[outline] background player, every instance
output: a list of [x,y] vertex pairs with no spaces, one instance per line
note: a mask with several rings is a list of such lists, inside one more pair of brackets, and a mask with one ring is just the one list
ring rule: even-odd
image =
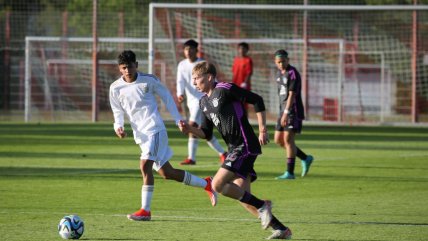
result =
[[[213,64],[206,62],[200,62],[194,68],[192,74],[193,82],[197,89],[205,94],[200,101],[200,107],[203,112],[202,123],[199,129],[182,122],[179,126],[184,133],[192,133],[201,138],[210,139],[213,134],[213,127],[215,126],[222,136],[228,147],[228,155],[225,161],[215,175],[212,183],[213,189],[225,196],[237,200],[251,213],[257,216],[261,219],[262,226],[265,230],[269,225],[275,230],[269,239],[283,239],[291,237],[291,231],[272,215],[271,210],[271,201],[268,200],[264,201],[251,194],[251,182],[256,180],[257,176],[254,167],[254,163],[258,155],[261,154],[261,146],[268,143],[268,136],[266,126],[265,107],[262,97],[252,92],[248,91],[230,83],[216,83],[216,69]],[[257,137],[247,118],[243,104],[245,102],[253,104],[256,112],[259,129],[259,136]]]
[[[187,106],[189,110],[189,124],[196,127],[201,123],[201,112],[199,108],[199,100],[202,96],[202,93],[196,90],[192,82],[191,76],[194,65],[203,60],[197,57],[198,47],[198,43],[193,40],[189,40],[184,43],[184,53],[185,59],[178,64],[177,71],[177,82],[176,89],[178,102],[182,103],[186,97]],[[188,145],[188,157],[184,161],[179,164],[183,165],[192,165],[196,164],[196,154],[199,142],[196,136],[189,134]],[[215,136],[211,136],[213,137],[207,141],[208,145],[219,154],[221,163],[227,155]]]
[[296,154],[301,159],[302,169],[301,177],[305,176],[308,172],[313,160],[312,156],[306,154],[295,145],[295,136],[297,133],[301,133],[304,116],[304,109],[301,94],[301,80],[300,75],[296,68],[290,65],[289,62],[288,53],[284,50],[277,50],[275,53],[275,63],[278,69],[278,74],[276,80],[278,87],[279,101],[280,99],[279,116],[277,122],[274,139],[277,144],[284,148],[285,148],[287,157],[287,169],[282,175],[277,177],[276,179],[295,179],[294,171]]
[[174,102],[173,98],[167,88],[163,86],[156,76],[137,72],[138,64],[135,53],[127,49],[118,56],[118,64],[119,70],[122,75],[119,79],[112,83],[110,87],[110,102],[114,118],[114,128],[116,135],[120,138],[126,137],[124,129],[124,116],[127,116],[133,131],[134,141],[141,147],[140,166],[143,179],[143,183],[141,193],[141,209],[132,214],[127,215],[128,219],[139,221],[149,221],[151,218],[151,202],[154,188],[153,168],[165,179],[171,179],[191,186],[205,188],[211,200],[212,205],[216,206],[216,193],[212,191],[210,177],[203,179],[188,172],[173,168],[169,162],[172,155],[172,151],[168,144],[168,138],[165,126],[158,110],[156,95],[160,97],[177,124],[182,120]]
[[251,78],[253,71],[253,63],[252,59],[248,54],[249,50],[249,46],[247,42],[242,42],[238,44],[237,49],[238,54],[234,59],[234,61],[232,67],[232,82],[238,86],[245,89],[250,90],[251,90]]
[[[237,49],[238,54],[234,59],[234,61],[232,67],[232,82],[238,86],[240,87],[251,91],[251,78],[253,71],[253,64],[252,60],[250,56],[248,56],[249,47],[248,43],[244,42],[242,42],[238,44]],[[249,105],[245,104],[245,108],[248,112],[248,106]]]

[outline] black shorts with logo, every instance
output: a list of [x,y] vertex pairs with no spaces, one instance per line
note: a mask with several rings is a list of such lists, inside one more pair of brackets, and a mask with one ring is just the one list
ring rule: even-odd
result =
[[251,178],[251,183],[257,179],[257,175],[254,169],[254,163],[257,158],[258,154],[253,154],[246,150],[244,144],[235,148],[229,150],[228,154],[224,162],[221,167],[226,169],[234,173],[241,178],[246,179],[249,175]]

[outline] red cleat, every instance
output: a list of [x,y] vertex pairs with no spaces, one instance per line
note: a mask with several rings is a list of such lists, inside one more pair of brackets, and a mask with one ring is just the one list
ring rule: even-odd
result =
[[183,162],[180,163],[180,165],[195,165],[196,163],[194,160],[186,158]]
[[216,206],[217,200],[217,194],[212,188],[212,184],[211,186],[212,181],[212,177],[206,177],[205,179],[207,182],[207,186],[206,184],[205,190],[210,198],[210,199],[212,206]]
[[127,217],[129,220],[138,221],[150,221],[151,219],[151,212],[149,211],[143,210],[145,209],[141,209],[132,214],[128,214]]

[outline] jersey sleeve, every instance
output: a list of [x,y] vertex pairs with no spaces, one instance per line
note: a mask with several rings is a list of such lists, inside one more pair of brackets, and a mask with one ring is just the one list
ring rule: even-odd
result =
[[154,89],[156,94],[161,98],[167,109],[175,121],[177,125],[179,121],[183,119],[179,112],[178,111],[176,105],[172,96],[168,89],[157,79],[155,79],[154,84]]
[[125,112],[122,107],[120,103],[119,97],[117,92],[116,92],[114,88],[110,87],[109,95],[110,105],[113,113],[114,121],[114,130],[118,129],[120,127],[124,128],[124,114]]
[[296,71],[297,70],[291,69],[293,70],[288,71],[289,83],[288,87],[288,91],[291,91],[296,92],[298,86],[301,81],[300,77]]
[[260,112],[265,111],[265,107],[263,99],[261,96],[253,92],[239,87],[231,83],[231,87],[228,91],[228,95],[229,95],[233,98],[246,103],[253,104],[256,112]]

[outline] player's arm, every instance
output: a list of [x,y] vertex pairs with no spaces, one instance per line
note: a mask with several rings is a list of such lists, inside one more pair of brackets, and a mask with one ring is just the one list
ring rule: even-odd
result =
[[285,108],[281,118],[281,126],[283,126],[283,127],[287,124],[288,118],[289,115],[294,104],[296,94],[297,84],[301,82],[300,77],[296,74],[294,73],[289,76],[291,76],[289,84],[289,88],[288,97],[286,101],[285,102]]
[[111,87],[109,95],[110,105],[113,113],[114,121],[114,130],[116,134],[119,138],[123,138],[126,137],[126,133],[124,127],[124,111],[117,96],[115,92]]
[[184,95],[185,83],[185,79],[184,79],[180,65],[179,65],[177,69],[176,90],[177,99],[179,103],[182,103],[184,100]]
[[161,98],[167,109],[175,121],[175,122],[178,126],[180,122],[183,119],[179,112],[172,96],[168,89],[157,79],[154,83],[155,88],[154,89],[156,94]]
[[261,145],[264,145],[269,143],[269,138],[266,126],[266,112],[264,111],[260,111],[262,112],[256,112],[257,119],[259,127],[259,141]]
[[246,87],[240,86],[243,88],[247,88],[250,83],[252,74],[253,74],[253,64],[251,59],[250,58],[249,64],[246,69],[246,75],[244,80],[245,86]]
[[289,91],[287,100],[285,102],[285,108],[282,115],[281,120],[281,126],[283,126],[283,127],[287,124],[288,118],[289,115],[292,107],[294,103],[295,95],[296,95],[295,91]]
[[191,133],[199,138],[204,139],[211,140],[213,136],[213,124],[204,114],[202,117],[202,122],[199,128],[194,126],[189,125],[187,122],[183,121],[180,122],[179,127],[181,131],[185,134]]
[[267,133],[266,122],[266,114],[264,102],[262,97],[259,95],[251,91],[242,88],[238,88],[236,85],[231,87],[230,90],[230,94],[241,101],[243,101],[247,103],[253,104],[256,114],[258,122],[259,128],[259,141],[261,145],[265,145],[269,142],[268,131]]
[[236,99],[242,102],[247,103],[254,105],[254,106],[256,113],[258,112],[265,111],[265,107],[263,99],[261,96],[251,91],[241,88],[237,87],[236,85],[232,85],[230,89],[228,94],[232,96],[232,98]]

